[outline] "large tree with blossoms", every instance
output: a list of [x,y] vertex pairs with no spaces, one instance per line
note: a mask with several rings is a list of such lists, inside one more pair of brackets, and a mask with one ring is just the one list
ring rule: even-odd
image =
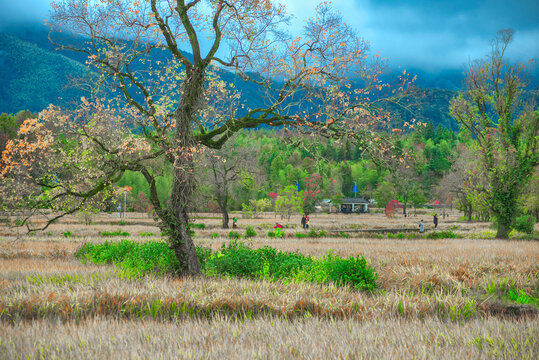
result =
[[[289,20],[284,7],[269,0],[60,0],[54,2],[50,20],[52,41],[61,47],[86,54],[89,65],[98,76],[90,85],[91,94],[74,109],[49,108],[41,112],[39,119],[28,120],[22,127],[18,140],[11,143],[3,155],[5,166],[1,172],[6,205],[55,209],[50,221],[85,207],[91,198],[111,191],[114,184],[128,170],[142,173],[150,188],[150,199],[165,234],[180,263],[183,274],[199,274],[201,269],[188,226],[189,216],[188,210],[194,186],[193,171],[197,155],[205,148],[219,148],[240,129],[257,127],[261,125],[293,127],[302,132],[316,132],[324,136],[351,137],[367,149],[381,149],[373,133],[387,117],[377,106],[403,88],[399,85],[390,87],[379,80],[386,62],[377,55],[369,56],[367,43],[326,3],[319,5],[310,19],[304,24],[302,36],[295,37],[289,34]],[[236,77],[257,87],[262,97],[257,108],[244,108],[237,90],[218,76],[225,70],[233,72]],[[173,167],[173,186],[170,199],[165,205],[157,196],[156,180],[163,162]],[[70,41],[73,34],[78,41]]]

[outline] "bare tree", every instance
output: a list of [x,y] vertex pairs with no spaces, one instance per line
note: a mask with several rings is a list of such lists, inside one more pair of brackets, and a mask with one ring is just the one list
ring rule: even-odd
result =
[[[40,115],[42,121],[49,121],[57,130],[49,132],[38,123],[29,123],[25,129],[27,136],[11,145],[4,159],[10,165],[0,174],[3,184],[15,185],[22,177],[29,188],[25,193],[18,193],[20,204],[34,208],[50,207],[60,212],[54,219],[77,210],[91,197],[111,187],[127,170],[140,172],[149,184],[151,201],[162,229],[178,259],[184,274],[200,274],[201,268],[189,230],[189,207],[195,185],[194,172],[196,155],[205,148],[219,149],[240,129],[257,127],[261,125],[294,127],[302,132],[317,132],[324,136],[350,137],[367,149],[379,149],[379,142],[372,134],[377,125],[389,119],[377,106],[384,100],[403,89],[404,83],[388,87],[379,80],[386,62],[377,55],[368,58],[368,44],[325,3],[317,7],[315,16],[306,22],[301,37],[291,37],[287,31],[288,18],[283,7],[268,0],[218,0],[214,1],[154,0],[141,1],[121,0],[61,0],[54,2],[50,22],[52,28],[61,32],[51,33],[52,40],[62,48],[88,55],[88,63],[100,77],[94,84],[95,95],[104,89],[114,89],[118,103],[93,98],[81,101],[81,107],[73,111],[51,108]],[[237,91],[218,77],[223,68],[232,71],[242,80],[256,86],[264,97],[255,108],[242,109]],[[162,204],[157,194],[155,163],[168,162],[174,171],[171,198]],[[80,199],[67,207],[66,197]],[[201,38],[209,38],[209,46],[203,47]],[[23,160],[30,152],[34,157],[30,162]],[[363,86],[353,88],[352,79]],[[78,37],[76,42],[69,39],[71,33]]]

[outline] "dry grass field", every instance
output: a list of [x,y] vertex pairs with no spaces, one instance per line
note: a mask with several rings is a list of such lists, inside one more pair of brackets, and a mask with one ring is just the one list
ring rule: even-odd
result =
[[[378,288],[374,293],[359,292],[347,287],[289,282],[276,282],[230,278],[207,278],[183,279],[153,276],[134,278],[114,266],[83,264],[73,256],[83,242],[97,243],[125,238],[138,241],[159,240],[159,230],[145,214],[130,214],[125,218],[104,214],[94,219],[92,225],[84,225],[81,218],[73,216],[54,224],[43,232],[24,237],[8,226],[0,227],[0,359],[42,358],[79,359],[109,358],[128,359],[180,358],[237,359],[304,359],[462,359],[471,358],[536,359],[539,355],[539,322],[537,307],[539,292],[539,242],[532,240],[493,240],[488,224],[459,222],[457,212],[440,221],[441,230],[451,229],[463,238],[434,240],[367,237],[362,233],[349,232],[349,238],[338,237],[328,230],[390,228],[415,228],[422,217],[430,228],[432,216],[420,213],[417,217],[388,219],[382,214],[356,215],[312,215],[312,227],[328,231],[328,236],[317,238],[270,238],[265,235],[279,219],[267,214],[258,219],[239,219],[239,232],[244,234],[246,225],[253,225],[259,236],[244,241],[254,247],[268,245],[285,251],[297,251],[314,256],[325,256],[330,248],[335,255],[346,257],[362,254],[378,273]],[[217,214],[198,214],[196,221],[207,227],[196,231],[195,243],[216,249],[228,240],[228,230],[219,229],[220,220]],[[286,233],[301,232],[298,216],[283,222]],[[103,237],[101,231],[127,231],[129,236]]]

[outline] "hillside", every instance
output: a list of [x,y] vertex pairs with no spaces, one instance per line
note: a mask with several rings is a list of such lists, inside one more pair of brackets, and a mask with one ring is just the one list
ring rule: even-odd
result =
[[33,112],[39,111],[50,104],[64,104],[83,95],[81,91],[69,87],[70,79],[85,76],[88,72],[85,66],[62,55],[40,48],[33,44],[6,34],[0,34],[0,77],[2,84],[0,88],[0,113],[15,113],[20,110],[29,110]]
[[[85,59],[81,54],[67,51],[57,52],[48,39],[48,28],[37,24],[25,24],[2,29],[0,36],[0,78],[4,86],[0,91],[0,112],[15,113],[23,108],[35,112],[39,111],[51,103],[61,105],[78,99],[83,93],[67,86],[71,77],[79,77],[87,72],[83,64]],[[391,112],[395,115],[395,125],[414,118],[423,122],[431,122],[436,126],[440,124],[453,131],[458,131],[458,124],[449,116],[448,109],[449,101],[456,93],[456,84],[460,83],[460,79],[451,77],[453,72],[444,72],[442,80],[436,82],[435,75],[421,74],[426,81],[418,80],[418,85],[448,85],[448,89],[430,88],[420,88],[413,97],[407,101],[408,108],[391,108]],[[262,94],[258,88],[252,84],[241,81],[234,74],[223,71],[222,77],[227,81],[235,83],[237,88],[242,94],[243,102],[246,108],[254,108],[262,105]],[[154,52],[151,57],[162,59],[165,54]]]

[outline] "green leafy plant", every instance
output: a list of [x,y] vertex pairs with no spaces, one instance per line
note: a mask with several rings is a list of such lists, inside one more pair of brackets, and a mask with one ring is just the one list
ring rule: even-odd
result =
[[214,232],[215,233],[210,234],[210,238],[214,239],[219,237],[220,235],[218,233]]
[[71,237],[73,236],[71,232],[72,231],[67,231],[63,233],[63,236],[66,237]]
[[256,231],[255,231],[253,226],[250,225],[246,227],[245,237],[256,237],[257,235]]
[[234,231],[230,231],[228,235],[229,238],[232,239],[239,239],[241,236],[238,232]]
[[140,235],[142,237],[151,237],[155,236],[155,234],[151,232],[141,232]]
[[406,236],[402,233],[398,233],[396,236],[396,238],[400,239],[404,239],[405,237]]
[[534,216],[530,215],[521,215],[515,219],[514,228],[515,229],[521,232],[529,234],[532,234],[534,230],[535,220]]
[[121,230],[117,230],[113,232],[103,231],[99,234],[103,237],[120,236],[129,236],[131,235],[127,232]]
[[431,239],[438,239],[453,238],[457,238],[457,235],[453,233],[454,232],[450,230],[446,230],[444,231],[440,231],[428,233],[426,236],[426,238]]
[[[220,250],[214,253],[210,248],[196,247],[197,254],[203,270],[208,276],[234,276],[250,278],[262,278],[272,280],[278,280],[287,279],[292,280],[325,283],[334,283],[341,286],[348,285],[359,290],[371,290],[375,288],[377,275],[374,270],[368,266],[366,260],[361,256],[345,259],[334,256],[330,251],[325,258],[317,259],[295,252],[281,252],[274,248],[268,247],[253,249],[233,239],[228,245],[223,244]],[[84,243],[75,255],[83,261],[88,261],[100,264],[107,263],[114,264],[134,275],[180,273],[179,264],[173,252],[165,242],[154,242],[140,243],[128,240],[122,240],[118,242],[106,242],[102,244]]]

